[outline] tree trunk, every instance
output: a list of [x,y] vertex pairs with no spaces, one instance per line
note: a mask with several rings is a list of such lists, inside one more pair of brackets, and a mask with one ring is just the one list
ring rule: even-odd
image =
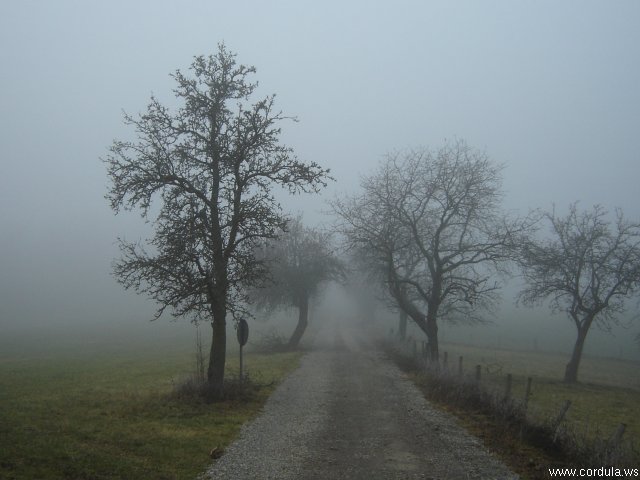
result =
[[429,359],[432,365],[438,365],[439,361],[438,327],[437,322],[437,318],[435,314],[431,312],[428,312],[426,320],[426,334],[428,339]]
[[442,273],[439,266],[435,273],[432,273],[433,282],[430,297],[427,302],[426,328],[426,332],[428,339],[428,351],[430,364],[438,368],[439,366],[439,352],[438,329],[437,321],[439,311],[442,301]]
[[426,335],[429,343],[429,359],[436,364],[439,360],[438,333],[437,318],[440,302],[429,304],[426,317],[406,296],[404,292],[400,289],[396,289],[394,295],[400,307],[415,323]]
[[428,352],[429,360],[433,365],[437,365],[439,361],[438,330],[437,322],[436,318],[430,315],[425,316],[421,314],[414,314],[409,314],[418,327],[426,334],[428,342]]
[[406,336],[407,322],[407,318],[408,316],[406,312],[402,311],[401,310],[399,315],[398,334],[398,338],[401,340],[405,340]]
[[288,348],[293,349],[297,348],[300,341],[307,327],[308,323],[308,296],[304,295],[301,299],[298,306],[299,310],[299,316],[297,325],[288,343]]
[[575,383],[577,382],[579,366],[581,359],[585,341],[591,322],[592,321],[587,321],[578,327],[578,335],[571,358],[566,366],[564,380],[565,383]]
[[221,400],[223,393],[225,364],[226,360],[226,306],[222,307],[214,307],[213,311],[212,332],[212,338],[207,375],[207,386],[206,399],[209,401]]

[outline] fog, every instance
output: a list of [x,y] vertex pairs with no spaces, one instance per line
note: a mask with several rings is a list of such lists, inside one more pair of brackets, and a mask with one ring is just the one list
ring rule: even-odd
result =
[[[252,1],[230,2],[193,1],[1,2],[0,12],[0,329],[8,333],[108,326],[146,325],[156,307],[148,300],[123,290],[111,275],[111,262],[118,254],[115,237],[144,238],[149,229],[137,214],[114,215],[103,198],[107,188],[106,168],[100,161],[114,138],[131,138],[133,132],[122,124],[122,110],[134,113],[144,110],[152,92],[170,106],[174,101],[169,74],[177,68],[186,70],[194,55],[214,53],[218,42],[224,42],[243,64],[255,65],[261,94],[277,93],[277,106],[300,121],[283,124],[283,139],[301,158],[330,168],[336,180],[320,195],[283,198],[284,210],[303,213],[307,224],[328,224],[326,200],[338,194],[357,190],[359,175],[372,171],[386,152],[416,146],[440,147],[445,139],[461,138],[504,165],[505,208],[521,212],[537,207],[565,206],[571,201],[622,208],[629,217],[639,219],[640,139],[640,3],[633,1],[500,2],[352,1],[348,2]],[[443,327],[443,339],[466,341],[472,338],[522,348],[531,345],[532,338],[551,339],[549,348],[569,352],[575,335],[568,320],[551,317],[546,309],[514,310],[513,291],[507,291],[496,325],[489,327]],[[640,330],[638,321],[629,331],[616,330],[613,336],[592,332],[587,352],[637,358],[638,351],[629,338]]]

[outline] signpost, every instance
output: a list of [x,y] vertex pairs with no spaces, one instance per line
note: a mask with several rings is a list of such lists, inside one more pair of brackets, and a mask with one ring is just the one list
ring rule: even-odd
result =
[[247,323],[245,319],[240,319],[237,326],[237,337],[240,347],[240,382],[242,383],[244,378],[243,369],[243,346],[247,343],[249,334],[249,328]]

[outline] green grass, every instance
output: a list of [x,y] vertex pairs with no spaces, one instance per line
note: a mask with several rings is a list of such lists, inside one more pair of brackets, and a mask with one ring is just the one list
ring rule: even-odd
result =
[[529,402],[529,415],[538,420],[555,418],[565,400],[571,400],[572,404],[567,415],[567,422],[576,432],[591,438],[597,436],[609,438],[621,422],[628,426],[624,437],[640,447],[640,418],[638,414],[640,403],[640,365],[636,362],[594,357],[583,357],[579,377],[580,383],[571,385],[561,382],[568,356],[539,352],[520,352],[505,350],[495,350],[464,345],[444,344],[440,350],[448,352],[450,369],[458,369],[458,357],[463,355],[463,368],[466,374],[471,374],[477,364],[482,365],[482,382],[499,391],[505,389],[507,373],[513,374],[513,398],[524,399],[527,377],[532,377],[532,395]]
[[[267,385],[249,402],[230,401],[208,405],[201,403],[180,401],[170,395],[174,384],[192,371],[194,366],[194,351],[189,342],[149,339],[139,342],[130,339],[117,343],[100,342],[88,346],[80,342],[58,340],[63,347],[57,348],[55,339],[39,350],[32,345],[27,351],[14,345],[3,345],[0,361],[0,479],[192,479],[210,464],[209,452],[212,448],[229,444],[237,434],[241,425],[257,413],[279,380],[298,365],[299,354],[292,353],[268,355],[248,354],[245,359],[246,369],[253,380]],[[234,351],[228,361],[229,375],[237,374],[237,359]]]

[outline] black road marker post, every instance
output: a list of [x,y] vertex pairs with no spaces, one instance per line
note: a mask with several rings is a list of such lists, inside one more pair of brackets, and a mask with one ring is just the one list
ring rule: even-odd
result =
[[240,347],[240,383],[243,383],[244,376],[243,369],[243,347],[247,342],[249,334],[249,328],[247,323],[245,319],[240,319],[237,326],[237,337]]

